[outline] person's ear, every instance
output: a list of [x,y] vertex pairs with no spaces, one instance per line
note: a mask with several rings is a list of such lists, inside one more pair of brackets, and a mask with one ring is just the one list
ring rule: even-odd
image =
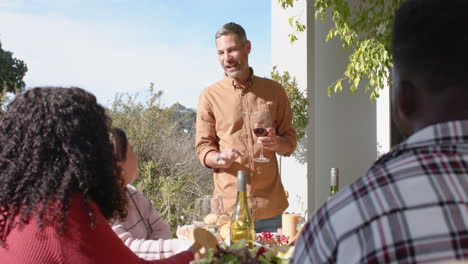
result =
[[397,118],[400,122],[400,129],[403,134],[410,135],[414,132],[414,127],[419,120],[419,116],[421,109],[420,95],[417,91],[417,87],[410,81],[402,81],[398,83],[399,88],[395,90],[396,102],[396,112]]
[[244,48],[247,54],[249,54],[251,50],[251,42],[248,40],[247,40],[244,46]]
[[397,104],[398,110],[401,116],[406,119],[413,119],[414,115],[418,112],[419,107],[419,103],[415,85],[408,81],[402,81],[400,84],[400,88],[397,93],[398,101],[397,99],[398,105]]

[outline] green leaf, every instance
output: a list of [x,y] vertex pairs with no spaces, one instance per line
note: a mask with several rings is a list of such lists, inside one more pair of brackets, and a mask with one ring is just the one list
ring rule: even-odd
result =
[[296,35],[291,33],[291,34],[288,35],[290,40],[290,42],[291,44],[295,42],[298,38],[297,39]]
[[292,15],[290,18],[289,16],[288,23],[291,28],[293,26],[293,22],[294,18]]
[[229,247],[232,250],[237,250],[245,248],[246,244],[246,239],[242,239],[240,240],[234,244]]

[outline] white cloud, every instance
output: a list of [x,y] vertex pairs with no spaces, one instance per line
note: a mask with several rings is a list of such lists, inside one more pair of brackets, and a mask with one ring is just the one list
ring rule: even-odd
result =
[[95,94],[100,102],[106,104],[113,99],[117,92],[129,92],[146,91],[150,82],[156,82],[156,88],[164,90],[163,102],[167,104],[179,102],[189,107],[196,107],[198,96],[202,89],[220,78],[222,72],[217,62],[214,47],[193,46],[192,42],[181,48],[172,47],[167,40],[159,40],[151,42],[135,32],[138,30],[106,24],[79,23],[69,18],[53,16],[41,16],[13,13],[0,13],[0,39],[5,49],[12,51],[16,57],[25,61],[29,70],[25,79],[28,86],[50,85],[79,86]]

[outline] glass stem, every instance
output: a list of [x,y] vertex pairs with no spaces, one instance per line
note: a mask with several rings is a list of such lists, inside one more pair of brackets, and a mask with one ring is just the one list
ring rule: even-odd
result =
[[263,145],[264,144],[260,143],[261,147],[260,158],[264,158],[263,153]]

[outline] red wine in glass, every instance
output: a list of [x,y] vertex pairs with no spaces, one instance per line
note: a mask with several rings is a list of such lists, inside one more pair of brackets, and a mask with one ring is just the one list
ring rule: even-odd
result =
[[253,130],[255,135],[258,137],[266,136],[268,133],[267,129],[263,128],[254,128]]
[[[271,122],[270,113],[267,111],[256,111],[258,112],[253,112],[251,119],[252,128],[254,133],[257,137],[263,137],[268,135],[268,130],[266,129],[271,127]],[[259,162],[268,162],[271,160],[263,156],[263,145],[261,142],[257,141],[260,145],[260,155],[258,158],[254,158],[254,161]]]

